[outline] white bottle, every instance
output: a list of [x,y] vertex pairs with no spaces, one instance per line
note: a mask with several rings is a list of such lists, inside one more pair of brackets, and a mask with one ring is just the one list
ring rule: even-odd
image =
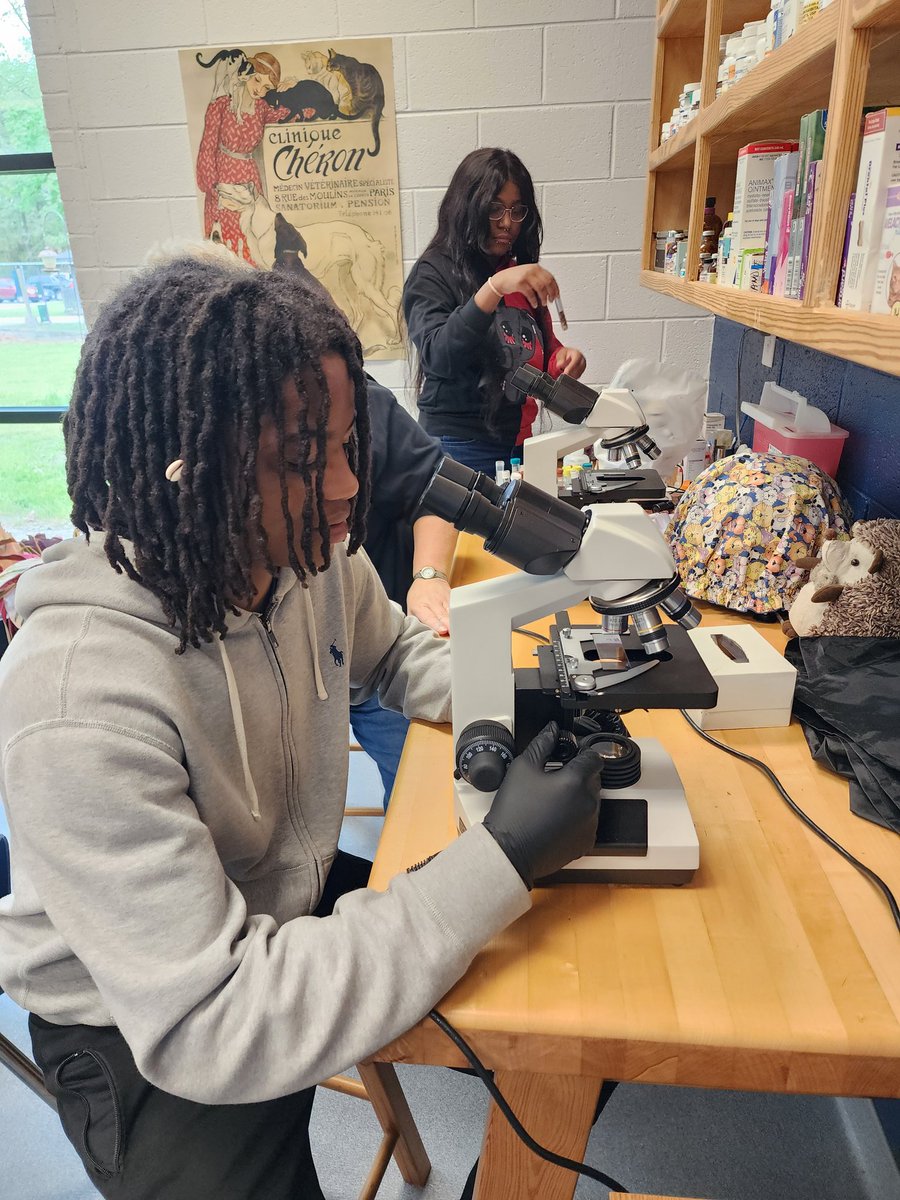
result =
[[683,479],[685,483],[693,480],[703,471],[708,464],[707,459],[707,441],[703,436],[695,440],[695,441],[682,460],[682,467]]

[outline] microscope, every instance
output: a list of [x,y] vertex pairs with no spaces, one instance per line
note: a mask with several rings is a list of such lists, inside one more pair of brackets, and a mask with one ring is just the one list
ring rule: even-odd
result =
[[[561,733],[548,769],[558,769],[586,743],[604,758],[600,815],[595,849],[542,883],[607,882],[642,884],[681,884],[690,881],[699,863],[699,845],[679,777],[669,755],[656,739],[630,739],[616,713],[636,708],[715,707],[718,689],[686,632],[700,620],[678,585],[670,553],[657,527],[637,503],[616,503],[575,508],[520,479],[503,486],[445,456],[423,495],[419,511],[436,515],[484,539],[484,549],[520,569],[516,573],[455,589],[451,595],[451,676],[455,762],[455,809],[460,831],[483,819],[511,761],[551,718],[558,722]],[[537,667],[512,668],[511,638],[515,629],[553,612],[549,644],[536,648]],[[588,599],[598,618],[594,624],[573,625],[564,606]],[[678,624],[662,625],[660,609]]]
[[641,454],[652,460],[659,456],[660,451],[649,434],[649,428],[637,401],[630,390],[606,388],[599,393],[565,374],[554,379],[548,374],[525,364],[512,375],[510,383],[514,388],[541,401],[543,407],[558,416],[571,427],[532,436],[524,441],[524,474],[527,481],[552,496],[557,496],[557,468],[560,457],[593,441],[601,429],[605,434],[600,444],[612,462],[624,462],[625,470],[584,470],[574,479],[572,497],[566,496],[567,502],[577,505],[635,500],[639,503],[653,504],[666,500],[665,485],[656,470],[641,468]]

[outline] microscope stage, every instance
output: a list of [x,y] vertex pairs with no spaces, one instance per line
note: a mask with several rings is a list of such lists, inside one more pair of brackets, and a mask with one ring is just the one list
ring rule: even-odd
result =
[[[641,750],[642,777],[634,786],[603,793],[603,799],[613,801],[600,823],[600,836],[605,839],[592,853],[573,862],[552,876],[540,881],[540,885],[581,883],[619,883],[637,885],[682,884],[690,882],[699,864],[699,844],[680,780],[671,757],[656,739],[635,739]],[[491,805],[493,793],[480,792],[461,779],[454,784],[456,814],[460,832],[484,818]],[[645,828],[647,845],[641,845]],[[631,812],[629,802],[636,806]]]

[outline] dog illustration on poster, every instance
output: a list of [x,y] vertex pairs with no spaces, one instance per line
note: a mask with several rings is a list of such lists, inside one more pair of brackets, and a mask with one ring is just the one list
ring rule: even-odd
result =
[[400,294],[390,297],[385,294],[385,254],[383,245],[359,225],[344,221],[325,221],[296,228],[282,213],[273,212],[266,197],[257,192],[252,184],[220,185],[220,203],[230,211],[236,213],[242,239],[247,248],[249,260],[266,269],[274,267],[307,272],[326,288],[347,317],[368,354],[400,343],[397,312]]

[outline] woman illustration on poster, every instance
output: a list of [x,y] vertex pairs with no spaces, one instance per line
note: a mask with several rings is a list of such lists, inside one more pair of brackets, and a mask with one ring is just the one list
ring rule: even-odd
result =
[[281,67],[278,59],[265,51],[249,58],[240,51],[222,51],[206,64],[197,56],[200,66],[225,66],[214,90],[214,97],[206,111],[203,134],[196,163],[197,184],[204,196],[204,237],[212,238],[215,230],[224,244],[238,256],[253,261],[240,221],[239,212],[228,198],[228,185],[252,185],[257,196],[265,193],[254,154],[262,139],[266,125],[278,122],[288,114],[287,108],[266,104],[265,95],[281,86]]

